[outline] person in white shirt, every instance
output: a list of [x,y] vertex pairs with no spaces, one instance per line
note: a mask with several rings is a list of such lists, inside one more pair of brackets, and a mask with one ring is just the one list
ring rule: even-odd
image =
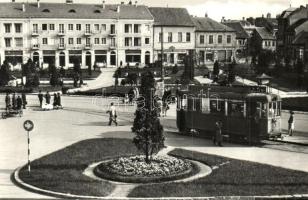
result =
[[109,124],[108,124],[110,127],[113,121],[117,127],[118,124],[116,120],[117,116],[117,114],[116,109],[113,103],[111,103],[110,110],[107,111],[108,114],[109,112]]

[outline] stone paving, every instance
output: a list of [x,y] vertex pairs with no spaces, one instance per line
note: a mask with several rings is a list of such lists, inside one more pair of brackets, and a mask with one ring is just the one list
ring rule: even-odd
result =
[[[0,119],[0,198],[51,198],[28,192],[14,185],[10,180],[10,176],[13,171],[27,162],[27,142],[26,133],[23,129],[22,125],[25,119],[29,119],[33,121],[35,125],[33,132],[31,132],[31,160],[38,158],[55,151],[82,140],[93,138],[110,137],[133,138],[131,131],[132,113],[126,112],[120,112],[119,117],[119,127],[111,126],[107,126],[108,117],[106,113],[107,106],[105,105],[107,101],[103,100],[100,105],[93,103],[93,98],[85,97],[63,97],[62,102],[65,110],[41,111],[36,107],[38,103],[36,96],[29,96],[28,100],[30,107],[26,110],[22,118],[16,118]],[[166,145],[176,148],[180,148],[229,157],[232,158],[246,160],[268,164],[285,168],[308,172],[308,158],[307,154],[260,147],[252,147],[227,143],[222,147],[213,146],[212,142],[208,140],[188,136],[184,136],[173,133],[167,133],[166,138]],[[174,124],[174,117],[169,113],[171,117],[166,117],[163,121],[168,119]],[[3,108],[3,96],[0,96],[0,108]],[[306,119],[304,113],[302,119]]]

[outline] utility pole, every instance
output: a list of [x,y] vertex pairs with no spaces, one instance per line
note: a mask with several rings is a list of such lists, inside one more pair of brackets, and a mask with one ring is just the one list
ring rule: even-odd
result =
[[163,35],[164,37],[163,31],[163,27],[161,24],[161,72],[162,88],[162,95],[164,91],[164,73],[163,62],[164,54],[163,39],[164,41],[163,37],[164,39]]

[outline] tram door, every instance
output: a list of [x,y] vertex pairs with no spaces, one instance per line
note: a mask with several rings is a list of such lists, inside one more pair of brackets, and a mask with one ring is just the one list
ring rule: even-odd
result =
[[248,138],[253,140],[254,139],[258,138],[258,137],[260,133],[260,120],[261,118],[260,114],[260,110],[259,105],[260,107],[260,103],[256,102],[249,102],[247,112],[248,110],[248,116],[250,121],[249,122],[249,129]]

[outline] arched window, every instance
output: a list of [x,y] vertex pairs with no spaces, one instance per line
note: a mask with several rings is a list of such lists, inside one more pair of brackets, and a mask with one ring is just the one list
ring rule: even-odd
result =
[[76,13],[76,10],[75,9],[71,9],[70,11],[69,9],[69,13]]
[[45,9],[41,11],[44,12],[49,13],[51,11],[49,9]]

